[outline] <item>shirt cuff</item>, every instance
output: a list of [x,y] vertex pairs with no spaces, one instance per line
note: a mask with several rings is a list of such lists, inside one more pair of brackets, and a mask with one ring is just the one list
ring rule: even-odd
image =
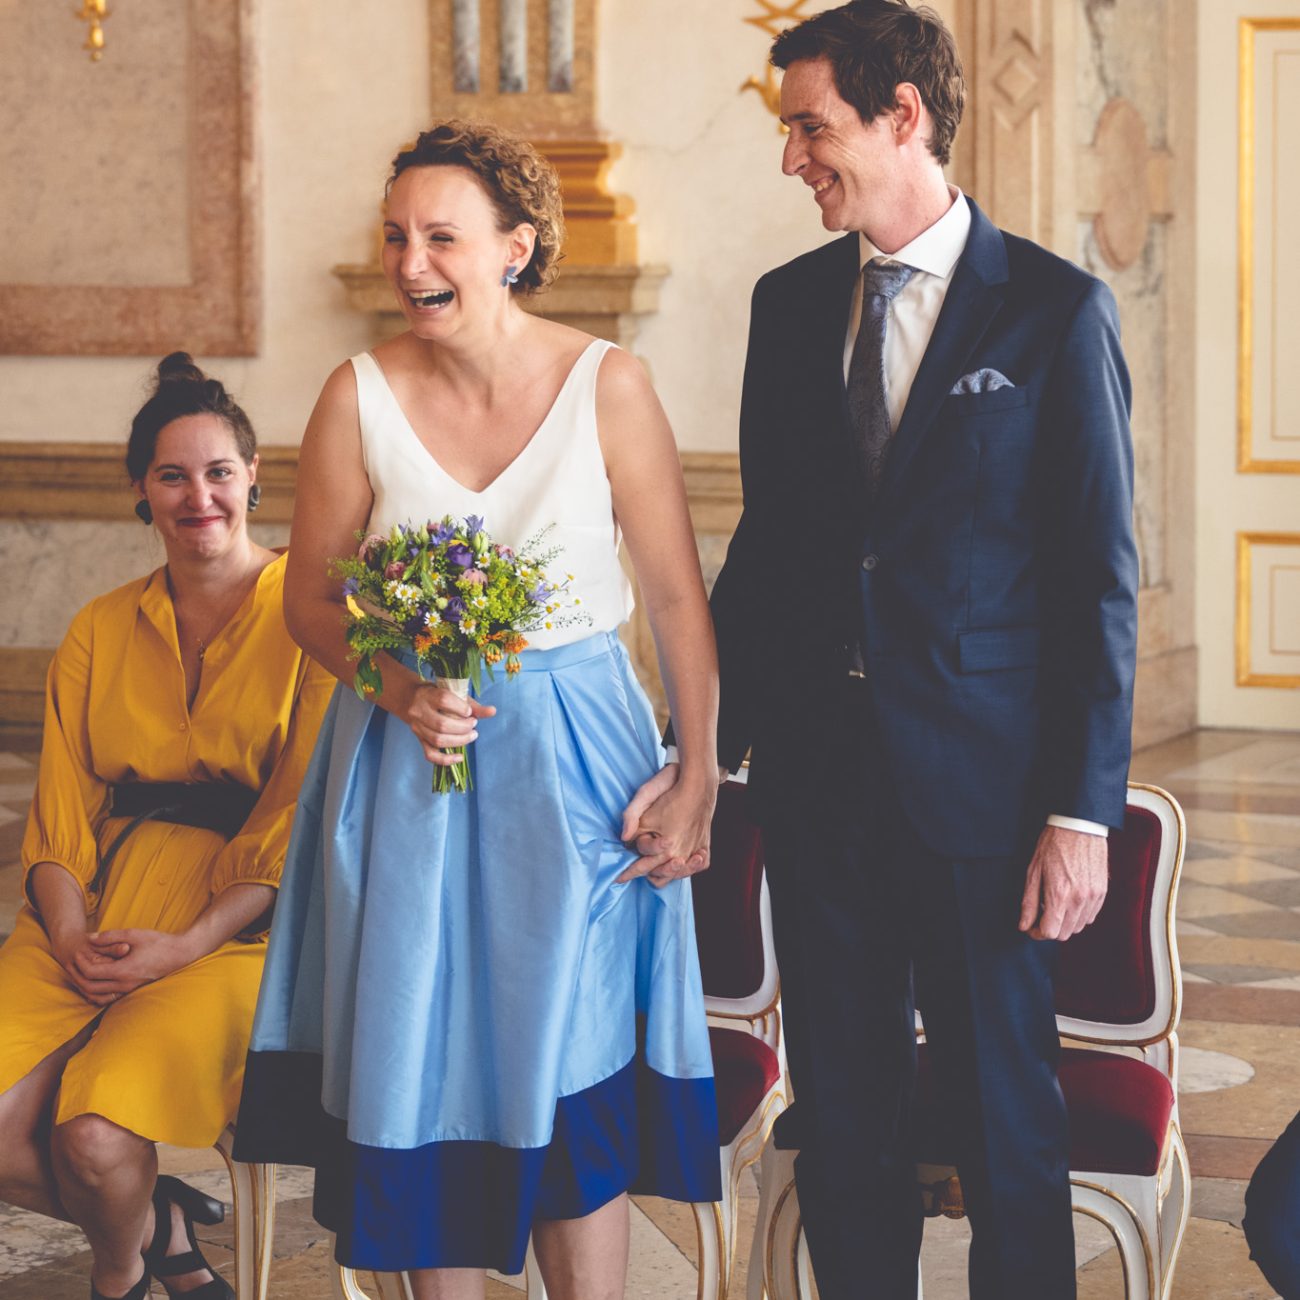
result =
[[1108,837],[1109,829],[1106,825],[1083,819],[1061,815],[1053,814],[1047,817],[1046,821],[1048,825],[1077,831],[1088,834],[1104,837]]
[[679,758],[677,746],[670,744],[665,747],[665,764],[679,762]]

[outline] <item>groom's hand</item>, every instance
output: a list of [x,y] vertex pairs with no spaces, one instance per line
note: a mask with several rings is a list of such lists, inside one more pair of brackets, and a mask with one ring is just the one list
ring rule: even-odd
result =
[[1108,882],[1108,841],[1105,837],[1048,824],[1041,833],[1028,872],[1018,928],[1035,939],[1067,940],[1094,922],[1106,897]]

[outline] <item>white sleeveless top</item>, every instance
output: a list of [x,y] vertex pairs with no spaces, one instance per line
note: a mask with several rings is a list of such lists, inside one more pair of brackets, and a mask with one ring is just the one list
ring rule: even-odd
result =
[[620,532],[614,517],[610,487],[597,434],[595,398],[597,371],[611,343],[595,338],[577,359],[545,419],[515,459],[481,493],[470,490],[445,471],[422,443],[402,411],[376,359],[368,351],[350,359],[356,377],[363,456],[374,499],[367,531],[386,534],[394,524],[479,515],[493,540],[516,549],[551,524],[538,549],[563,548],[546,570],[554,582],[573,574],[568,593],[578,598],[591,621],[527,633],[531,649],[549,649],[618,628],[633,612],[632,590],[618,558]]

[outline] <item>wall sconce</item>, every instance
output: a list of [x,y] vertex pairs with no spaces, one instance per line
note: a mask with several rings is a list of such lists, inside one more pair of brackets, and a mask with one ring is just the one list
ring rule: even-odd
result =
[[81,12],[74,11],[74,16],[90,24],[84,48],[89,52],[91,61],[97,62],[102,59],[105,46],[105,39],[102,22],[111,15],[107,7],[107,0],[83,0]]

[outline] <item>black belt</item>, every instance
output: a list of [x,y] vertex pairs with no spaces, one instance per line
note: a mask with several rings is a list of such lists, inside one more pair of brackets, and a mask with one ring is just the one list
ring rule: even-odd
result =
[[145,820],[155,820],[216,831],[229,840],[242,828],[259,797],[260,792],[229,782],[173,783],[130,782],[111,786],[112,803],[109,816],[132,818],[102,855],[90,893],[98,893],[113,859],[129,835]]

